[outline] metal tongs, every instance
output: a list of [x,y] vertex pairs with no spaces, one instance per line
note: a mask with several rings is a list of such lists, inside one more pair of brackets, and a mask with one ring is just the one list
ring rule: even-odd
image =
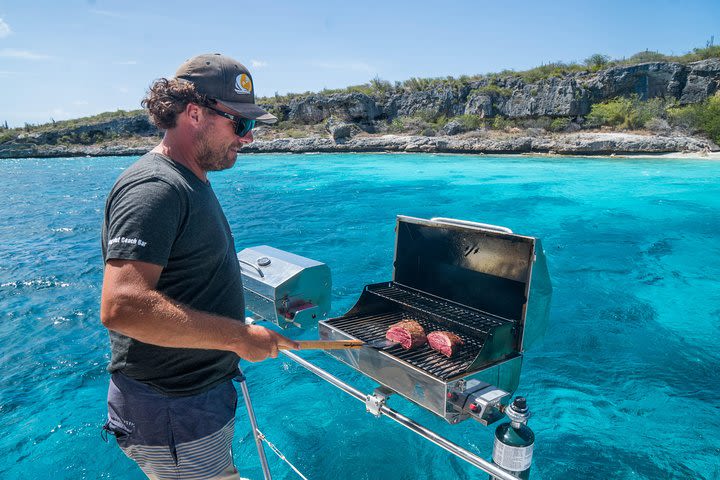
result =
[[372,340],[369,342],[367,342],[363,345],[379,350],[386,350],[395,347],[401,344],[395,341],[390,340],[386,338],[381,338],[379,339]]
[[[298,341],[299,345],[298,350],[331,350],[354,349],[361,348],[367,344],[361,340],[309,340],[307,341]],[[295,349],[283,346],[281,346],[279,350],[295,350]]]
[[[301,345],[297,350],[334,350],[357,349],[364,347],[368,347],[380,350],[386,350],[400,344],[384,338],[382,339],[376,339],[369,342],[365,342],[361,340],[319,340],[297,341]],[[296,350],[294,349],[283,346],[279,350]]]

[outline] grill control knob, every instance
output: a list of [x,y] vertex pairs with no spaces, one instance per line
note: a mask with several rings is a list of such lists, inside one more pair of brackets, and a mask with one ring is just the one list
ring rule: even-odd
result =
[[448,392],[447,395],[447,399],[453,401],[457,400],[458,396],[457,393],[453,392]]
[[480,411],[481,411],[480,405],[479,407],[476,403],[472,403],[474,404],[471,404],[469,408],[470,408],[471,411],[476,413]]

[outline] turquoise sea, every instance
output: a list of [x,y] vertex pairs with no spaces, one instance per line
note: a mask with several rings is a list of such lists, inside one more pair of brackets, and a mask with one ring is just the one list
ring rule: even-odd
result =
[[[527,352],[518,393],[526,396],[534,415],[529,421],[537,436],[531,479],[720,479],[720,163],[706,160],[353,154],[349,155],[240,155],[235,169],[211,175],[211,181],[227,213],[238,248],[267,244],[328,263],[333,275],[333,316],[350,309],[365,284],[391,279],[395,215],[452,217],[502,225],[543,240],[555,289],[547,336]],[[105,195],[120,173],[134,158],[105,158],[0,160],[4,178],[0,192],[0,479],[141,479],[141,473],[113,443],[101,440],[107,382],[108,338],[98,316],[102,269],[99,235]],[[310,479],[484,479],[488,476],[388,419],[367,415],[362,404],[285,358],[254,364],[243,363],[261,431]],[[400,398],[391,398],[388,405],[485,458],[490,458],[494,429],[469,420],[453,426]],[[234,458],[243,476],[258,480],[262,477],[245,410],[238,408]],[[305,357],[368,393],[375,384],[324,354],[303,352]],[[276,480],[299,478],[268,450],[270,466]],[[306,331],[302,338],[316,338],[317,331]]]

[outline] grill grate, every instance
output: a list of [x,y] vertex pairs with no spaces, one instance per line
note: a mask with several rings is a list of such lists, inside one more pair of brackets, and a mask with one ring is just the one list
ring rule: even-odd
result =
[[455,357],[449,359],[432,349],[427,345],[411,350],[404,350],[400,345],[384,349],[385,352],[445,381],[457,375],[466,373],[481,350],[489,332],[493,327],[511,322],[498,317],[494,318],[464,307],[389,283],[365,287],[368,291],[389,301],[390,307],[382,313],[370,315],[361,313],[327,320],[326,323],[358,339],[368,342],[384,338],[389,327],[393,324],[406,319],[413,319],[422,325],[426,333],[441,330],[451,331],[460,337],[464,343]]
[[513,321],[497,317],[493,317],[478,311],[435,297],[412,290],[394,283],[371,285],[367,287],[368,291],[388,300],[398,303],[404,306],[441,319],[465,329],[470,329],[473,333],[485,336],[494,328]]

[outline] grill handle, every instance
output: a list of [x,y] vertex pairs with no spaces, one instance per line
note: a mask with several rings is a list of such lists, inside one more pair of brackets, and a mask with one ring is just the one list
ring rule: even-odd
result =
[[499,232],[513,234],[512,230],[506,227],[483,223],[442,217],[433,217],[431,221],[444,224],[461,226],[474,227],[497,231]]
[[[260,277],[264,277],[264,274],[260,268],[255,265],[254,265],[251,263],[241,259],[238,259],[239,263],[244,264],[255,269],[259,275]],[[242,265],[241,268],[242,270]]]

